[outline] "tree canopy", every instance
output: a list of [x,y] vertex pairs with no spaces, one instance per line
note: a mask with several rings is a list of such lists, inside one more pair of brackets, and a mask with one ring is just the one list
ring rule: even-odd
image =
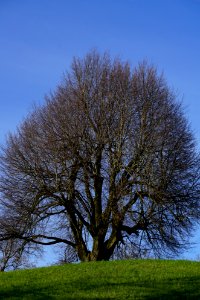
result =
[[31,112],[18,128],[16,133],[10,134],[1,152],[0,164],[1,168],[0,188],[1,196],[0,240],[23,240],[31,244],[49,245],[63,243],[82,261],[99,260],[107,260],[121,251],[142,251],[146,249],[153,250],[155,254],[173,253],[182,247],[188,235],[198,220],[200,212],[199,191],[199,157],[195,147],[194,137],[184,113],[182,105],[168,85],[162,75],[159,75],[155,67],[144,62],[134,68],[127,62],[112,58],[107,54],[101,55],[93,50],[82,59],[75,57],[70,69],[55,92],[46,97],[45,103]]

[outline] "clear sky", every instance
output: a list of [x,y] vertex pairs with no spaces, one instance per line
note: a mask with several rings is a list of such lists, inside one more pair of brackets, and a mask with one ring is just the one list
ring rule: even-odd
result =
[[[163,71],[170,86],[174,88],[183,100],[187,114],[199,146],[200,142],[200,123],[199,119],[200,111],[200,0],[0,0],[0,144],[4,143],[6,133],[13,131],[31,109],[34,103],[42,103],[45,94],[54,89],[62,78],[62,74],[69,68],[73,56],[84,56],[91,48],[96,48],[101,52],[108,50],[112,56],[119,56],[123,59],[127,59],[134,65],[145,59],[157,66],[160,72]],[[198,244],[189,253],[185,253],[183,257],[194,258],[200,253],[200,233],[197,232],[194,239]]]

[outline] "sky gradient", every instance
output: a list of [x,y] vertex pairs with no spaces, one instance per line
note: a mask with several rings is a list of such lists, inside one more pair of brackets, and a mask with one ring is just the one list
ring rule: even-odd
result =
[[[170,86],[175,90],[180,99],[183,99],[186,113],[197,140],[197,147],[200,148],[200,123],[199,119],[200,111],[200,0],[194,0],[16,0],[0,0],[0,102],[1,106],[0,113],[0,144],[4,143],[6,135],[9,131],[13,132],[30,110],[34,103],[38,104],[43,102],[44,95],[55,89],[57,84],[62,80],[63,73],[69,69],[73,56],[83,56],[94,47],[100,52],[109,51],[112,56],[119,56],[125,60],[129,60],[133,66],[144,59],[155,65],[160,72],[164,72],[165,77]],[[200,252],[200,235],[199,230],[194,239],[197,244],[193,249],[181,257],[195,259]]]

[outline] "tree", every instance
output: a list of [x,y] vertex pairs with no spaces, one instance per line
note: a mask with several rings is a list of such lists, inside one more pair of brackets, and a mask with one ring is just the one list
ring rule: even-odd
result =
[[6,270],[15,270],[21,268],[28,268],[33,267],[33,266],[32,262],[31,264],[28,258],[30,254],[34,255],[35,253],[36,247],[34,247],[34,251],[30,251],[29,245],[28,244],[25,240],[15,239],[11,239],[9,240],[1,241],[0,246],[0,271],[2,272]]
[[185,243],[186,238],[198,220],[200,212],[199,191],[199,157],[195,149],[195,142],[181,104],[168,86],[163,77],[158,74],[156,68],[144,62],[133,70],[129,64],[118,59],[112,60],[108,54],[101,55],[94,51],[88,54],[82,59],[74,59],[71,69],[55,92],[48,96],[43,106],[34,109],[18,128],[17,132],[8,136],[6,145],[1,152],[1,176],[0,187],[2,203],[2,217],[0,221],[0,240],[13,239],[21,239],[31,243],[46,245],[63,243],[79,256],[80,261],[108,260],[119,247],[130,249],[151,249],[157,254],[178,251]]
[[22,245],[18,245],[19,240],[8,240],[6,241],[2,241],[0,244],[0,271],[2,272],[6,269],[7,269],[11,268],[16,269],[21,265],[22,261],[23,248],[25,241],[22,242]]

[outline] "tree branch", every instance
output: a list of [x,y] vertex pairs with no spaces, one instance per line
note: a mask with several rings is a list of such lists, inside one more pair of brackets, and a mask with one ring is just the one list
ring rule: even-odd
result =
[[[56,237],[52,237],[43,235],[35,235],[31,237],[22,237],[20,238],[37,244],[46,245],[51,245],[59,243],[64,243],[69,245],[75,248],[76,244],[68,240]],[[54,240],[50,242],[48,242],[36,241],[38,240],[35,240],[39,238],[50,240]]]

